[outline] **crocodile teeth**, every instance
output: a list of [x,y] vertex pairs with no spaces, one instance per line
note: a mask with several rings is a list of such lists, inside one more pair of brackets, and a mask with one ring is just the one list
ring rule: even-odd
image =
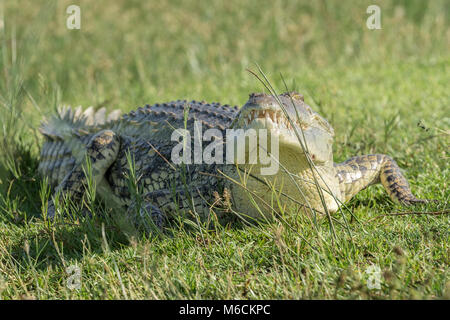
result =
[[[264,119],[266,122],[270,119],[272,123],[277,125],[278,129],[283,129],[287,130],[288,129],[292,130],[293,127],[289,121],[284,117],[282,112],[278,111],[270,110],[252,110],[243,117],[244,122],[247,127],[253,120],[259,119]],[[294,123],[298,123],[295,120]]]

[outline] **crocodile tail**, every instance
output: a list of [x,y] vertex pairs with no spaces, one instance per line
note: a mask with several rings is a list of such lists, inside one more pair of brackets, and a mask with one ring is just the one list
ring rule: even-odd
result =
[[119,119],[120,114],[120,110],[116,110],[107,115],[104,107],[95,112],[92,106],[83,111],[81,106],[72,109],[70,106],[64,106],[58,110],[57,114],[42,122],[40,129],[40,132],[49,140],[63,140],[69,137],[73,137],[75,135],[82,135],[92,131],[97,127],[101,126],[111,121]]
[[99,129],[110,122],[116,120],[120,117],[120,110],[115,110],[107,115],[105,107],[95,111],[92,106],[83,111],[81,106],[74,108],[67,106],[63,106],[56,114],[45,120],[41,124],[39,130],[45,136],[45,141],[41,151],[38,171],[41,176],[48,178],[48,183],[52,186],[59,184],[66,174],[70,172],[75,165],[80,152],[89,137],[89,134]]

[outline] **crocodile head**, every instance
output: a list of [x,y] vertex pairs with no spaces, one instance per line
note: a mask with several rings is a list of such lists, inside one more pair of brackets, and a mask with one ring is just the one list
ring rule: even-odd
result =
[[278,138],[280,151],[287,150],[296,152],[299,156],[308,153],[312,161],[317,164],[324,164],[332,162],[332,146],[334,133],[333,129],[326,120],[304,103],[303,95],[294,92],[280,94],[277,99],[273,96],[262,93],[255,93],[251,94],[246,104],[242,107],[235,120],[232,126],[233,129],[254,129],[257,131],[260,129],[267,129],[271,136]]
[[[308,202],[311,207],[323,212],[323,207],[312,174],[310,159],[323,178],[316,177],[319,181],[324,182],[331,187],[333,193],[336,189],[337,184],[334,180],[332,146],[334,133],[333,129],[327,121],[305,104],[302,94],[294,92],[280,94],[277,98],[260,92],[251,94],[246,104],[242,107],[231,126],[232,129],[255,130],[260,137],[260,129],[266,129],[270,137],[270,141],[276,137],[278,141],[278,151],[279,171],[272,175],[263,175],[251,165],[239,165],[240,169],[248,170],[252,169],[252,175],[258,179],[248,179],[248,187],[270,203],[270,190],[261,186],[259,181],[264,180],[283,187],[283,191],[298,204]],[[234,196],[240,203],[239,207],[248,208],[249,204],[240,191],[236,191]],[[329,196],[325,195],[328,209],[334,210],[337,205]],[[246,149],[247,156],[250,149]]]

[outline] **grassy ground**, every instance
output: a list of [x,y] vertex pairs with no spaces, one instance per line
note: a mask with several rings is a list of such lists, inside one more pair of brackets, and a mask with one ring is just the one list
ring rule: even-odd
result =
[[[327,221],[320,222],[316,230],[305,217],[290,215],[287,220],[253,226],[232,225],[194,233],[176,225],[168,234],[147,235],[117,216],[100,217],[72,224],[49,225],[40,218],[43,191],[36,171],[42,138],[36,130],[42,117],[53,112],[59,103],[104,106],[128,111],[140,105],[182,98],[214,101],[242,105],[250,92],[263,90],[262,85],[245,70],[259,64],[282,92],[281,72],[291,88],[303,93],[306,101],[329,120],[336,132],[334,154],[336,163],[357,154],[386,153],[394,157],[405,172],[417,197],[439,199],[441,204],[413,208],[417,211],[441,211],[448,208],[450,100],[448,86],[450,76],[448,1],[376,1],[381,8],[382,30],[366,29],[366,8],[375,1],[207,1],[76,1],[81,7],[81,30],[67,30],[65,9],[72,1],[0,1],[0,120],[0,297],[4,299],[37,298],[65,298],[86,299],[113,298],[198,299],[268,298],[283,299],[312,298],[366,299],[450,298],[449,261],[449,215],[409,215],[392,217],[383,215],[407,210],[392,203],[381,187],[373,187],[358,194],[348,205],[356,219],[346,212],[335,215],[341,223],[348,219],[350,233],[336,223],[336,239],[331,236]],[[381,289],[368,289],[369,274],[364,271],[373,264],[381,269]],[[66,272],[72,265],[81,269],[81,289],[71,289],[75,273]]]

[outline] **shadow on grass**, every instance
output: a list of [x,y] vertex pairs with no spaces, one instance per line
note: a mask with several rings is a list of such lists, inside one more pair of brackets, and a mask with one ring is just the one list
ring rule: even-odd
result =
[[[12,215],[2,219],[7,228],[21,228],[21,233],[13,232],[10,241],[6,242],[5,248],[8,253],[4,258],[9,260],[18,269],[26,270],[44,271],[50,268],[66,268],[70,265],[81,263],[85,257],[96,257],[104,259],[140,242],[173,238],[181,236],[190,238],[200,243],[206,242],[200,234],[219,232],[220,229],[242,230],[249,225],[235,219],[231,222],[227,220],[227,224],[216,226],[211,225],[207,228],[202,225],[202,233],[191,224],[187,224],[180,220],[173,219],[168,222],[167,226],[163,232],[156,232],[145,227],[123,210],[108,211],[99,200],[94,206],[94,212],[100,212],[92,217],[83,217],[80,210],[71,212],[75,219],[65,218],[57,218],[55,222],[50,222],[37,215],[26,217],[19,221]],[[34,193],[39,193],[37,187]],[[37,195],[36,201],[40,202]]]
[[52,225],[41,219],[30,219],[26,224],[25,231],[18,237],[10,241],[11,245],[7,247],[8,253],[17,265],[25,268],[32,263],[35,270],[45,270],[52,266],[67,266],[68,263],[73,264],[74,260],[79,262],[87,254],[95,256],[101,256],[108,253],[112,253],[121,249],[125,246],[129,246],[134,236],[127,233],[126,230],[120,230],[118,226],[103,217],[97,217],[76,221],[72,223],[66,221],[62,222],[58,222]]
[[33,218],[41,216],[40,199],[39,193],[41,184],[41,178],[37,175],[38,159],[33,154],[30,147],[20,145],[15,147],[13,153],[1,159],[0,166],[0,205],[1,215],[0,219],[16,223],[21,223],[26,222]]

